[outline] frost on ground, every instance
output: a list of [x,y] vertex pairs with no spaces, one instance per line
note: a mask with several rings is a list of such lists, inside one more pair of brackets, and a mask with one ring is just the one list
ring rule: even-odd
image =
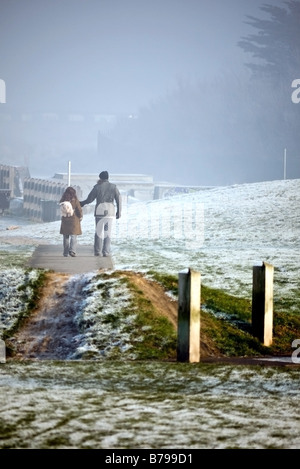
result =
[[57,448],[96,449],[223,449],[296,449],[300,446],[299,424],[299,371],[290,369],[196,364],[117,362],[44,362],[11,362],[0,368],[0,385],[2,398],[0,408],[0,448],[52,449]]
[[0,272],[0,339],[2,338],[3,332],[12,328],[18,320],[20,314],[26,311],[27,304],[30,300],[33,293],[32,286],[32,282],[38,278],[38,273],[33,270],[28,272],[21,269],[7,269],[7,270]]
[[132,314],[124,314],[123,311],[130,303],[130,291],[117,279],[104,280],[100,278],[88,284],[85,289],[86,297],[82,308],[78,310],[75,316],[75,321],[80,329],[86,332],[78,337],[79,345],[76,350],[76,354],[70,356],[71,359],[78,357],[83,358],[87,355],[97,358],[116,358],[121,355],[127,359],[136,359],[135,353],[131,350],[132,346],[131,332],[135,329],[135,320],[137,316],[137,311],[132,311]]

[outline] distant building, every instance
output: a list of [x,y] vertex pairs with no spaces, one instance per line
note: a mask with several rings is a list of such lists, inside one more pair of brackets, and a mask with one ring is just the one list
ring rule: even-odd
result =
[[[109,177],[110,182],[115,183],[122,194],[125,195],[130,196],[141,201],[145,201],[152,200],[154,196],[155,185],[152,176],[143,174],[110,174]],[[83,198],[86,198],[89,193],[97,182],[99,178],[99,174],[71,174],[71,185],[76,184],[81,188]],[[69,177],[67,173],[56,173],[53,179],[67,182]]]
[[[115,183],[123,195],[123,198],[130,197],[139,201],[148,201],[191,192],[209,188],[209,187],[190,186],[180,185],[169,182],[154,182],[153,176],[144,174],[117,174],[111,173],[109,177],[110,182]],[[97,182],[99,178],[97,173],[93,174],[70,174],[70,181],[71,185],[76,184],[81,188],[83,198],[86,198],[93,187]],[[67,183],[69,176],[67,173],[56,173],[52,179],[63,181]]]

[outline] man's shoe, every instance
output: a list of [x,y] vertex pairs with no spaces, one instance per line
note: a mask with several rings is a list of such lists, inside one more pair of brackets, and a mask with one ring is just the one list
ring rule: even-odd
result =
[[72,257],[76,257],[76,253],[72,251],[69,251],[70,256]]

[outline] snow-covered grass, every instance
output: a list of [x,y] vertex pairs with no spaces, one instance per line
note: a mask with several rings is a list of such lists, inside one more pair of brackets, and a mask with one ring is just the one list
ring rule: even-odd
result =
[[[299,370],[221,365],[139,362],[11,362],[0,368],[0,383],[1,391],[0,448],[54,449],[62,448],[115,450],[116,456],[123,449],[131,450],[128,454],[137,454],[134,450],[144,448],[149,450],[178,449],[298,449],[300,445],[299,424]],[[100,456],[106,456],[105,450]]]
[[0,279],[0,340],[3,336],[3,333],[8,330],[13,329],[16,323],[18,322],[20,314],[26,311],[28,305],[34,293],[33,283],[39,278],[39,273],[35,270],[24,271],[23,269],[12,268],[1,272]]
[[[75,322],[83,333],[79,336],[75,338],[78,344],[75,354],[68,357],[71,359],[78,357],[82,358],[91,357],[95,359],[117,358],[123,354],[125,359],[132,360],[137,358],[132,348],[132,341],[130,331],[134,330],[137,311],[132,311],[132,314],[123,314],[124,309],[130,304],[130,293],[125,285],[121,284],[119,280],[114,278],[108,279],[98,278],[94,275],[85,285],[81,292],[84,294],[84,301],[78,308],[75,318]],[[88,276],[79,276],[84,279]]]
[[[198,364],[158,363],[111,362],[17,363],[12,361],[0,366],[1,394],[7,396],[1,404],[0,447],[50,448],[55,447],[134,448],[299,448],[299,432],[289,430],[298,426],[299,374],[297,369],[222,366]],[[201,272],[202,283],[245,298],[252,298],[252,267],[266,261],[274,266],[274,304],[296,314],[300,312],[300,278],[299,274],[300,222],[300,180],[287,180],[213,188],[146,203],[131,203],[124,207],[122,218],[115,223],[112,244],[115,270],[132,270],[146,273],[152,270],[176,275],[187,267]],[[1,298],[1,321],[11,313],[14,318],[21,306],[17,293],[18,286],[24,283],[26,272],[21,263],[30,256],[37,244],[63,244],[58,222],[35,224],[3,217],[0,222]],[[77,319],[87,318],[93,312],[96,301],[96,277],[91,276],[89,287],[89,301],[85,303]],[[79,239],[80,244],[93,244],[94,222],[93,214],[85,214],[82,224],[83,234]],[[129,301],[126,289],[116,298],[118,306]],[[117,339],[126,346],[126,337],[121,335]],[[18,225],[16,229],[6,230],[8,225]],[[93,340],[87,347],[93,348]]]

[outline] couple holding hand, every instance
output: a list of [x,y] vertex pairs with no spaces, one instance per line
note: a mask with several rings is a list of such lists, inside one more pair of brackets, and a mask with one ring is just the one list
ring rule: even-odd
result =
[[79,201],[77,197],[76,190],[72,187],[67,188],[61,198],[60,203],[68,202],[72,205],[73,211],[72,215],[62,216],[61,221],[60,234],[63,234],[63,255],[66,257],[70,256],[75,258],[77,247],[77,235],[82,235],[81,225],[81,221],[83,217],[82,207],[96,200],[95,210],[94,213],[95,219],[94,256],[110,256],[111,252],[111,231],[114,218],[119,219],[121,215],[121,195],[116,185],[109,182],[109,175],[107,171],[102,171],[99,175],[99,179],[87,197],[84,201]]

